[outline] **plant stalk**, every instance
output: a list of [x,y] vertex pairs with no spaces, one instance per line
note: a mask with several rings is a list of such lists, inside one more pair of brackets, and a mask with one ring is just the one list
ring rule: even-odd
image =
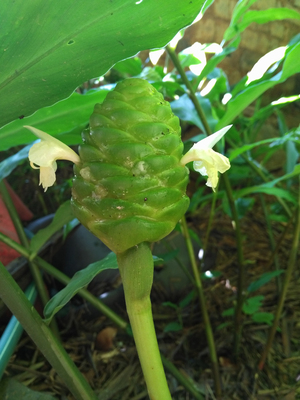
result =
[[300,228],[300,187],[299,189],[298,202],[298,206],[295,225],[292,245],[290,255],[281,293],[278,302],[273,323],[269,333],[268,339],[259,363],[258,369],[262,370],[266,361],[267,356],[270,349],[272,345],[276,331],[282,312],[288,288],[292,275],[297,256],[298,251]]
[[[260,194],[260,198],[266,222],[268,235],[269,235],[270,245],[273,254],[276,246],[272,228],[267,207],[263,194]],[[290,341],[288,333],[287,325],[287,321],[285,317],[283,317],[281,323],[282,335],[282,339],[285,357],[290,357]],[[275,270],[280,270],[280,264],[279,259],[277,254],[275,254],[274,258]],[[282,289],[282,281],[280,277],[277,277],[277,285],[278,295]]]
[[239,269],[237,285],[237,296],[235,312],[234,317],[234,344],[233,349],[235,358],[237,358],[239,350],[240,341],[242,333],[242,309],[244,301],[245,275],[246,274],[243,254],[242,241],[242,237],[238,215],[234,200],[233,193],[228,176],[225,172],[222,176],[224,182],[228,200],[232,215],[232,218],[235,224],[235,232],[237,248],[238,263]]
[[188,95],[193,103],[201,121],[205,130],[208,136],[211,132],[207,120],[200,104],[196,96],[192,86],[186,75],[184,70],[180,63],[180,62],[176,53],[168,44],[166,47],[167,52],[169,55],[175,67],[179,73],[188,91]]
[[184,216],[181,220],[182,233],[185,239],[192,268],[195,280],[195,284],[198,295],[203,320],[205,328],[206,336],[208,344],[210,357],[212,366],[212,370],[214,379],[216,397],[220,399],[222,395],[221,382],[219,371],[218,361],[214,338],[212,329],[208,313],[206,306],[206,300],[203,288],[202,283],[197,264],[191,239],[189,234],[188,227]]
[[171,400],[170,392],[167,383],[160,355],[154,325],[151,307],[150,294],[152,286],[154,269],[153,259],[149,244],[144,242],[122,253],[117,253],[117,258],[123,284],[127,311],[129,318],[137,350],[142,368],[148,391],[151,400]]
[[[132,335],[128,323],[108,307],[99,299],[93,295],[86,289],[80,289],[78,294],[102,313],[120,328],[125,330],[131,337]],[[203,400],[203,397],[196,388],[195,384],[189,380],[169,361],[162,355],[160,356],[165,367],[186,389],[190,393],[194,396],[196,400]],[[66,285],[70,282],[71,278],[70,278],[41,258],[37,256],[35,258],[40,268],[41,268],[60,282]],[[26,258],[28,259],[32,256],[25,248],[11,239],[1,233],[0,234],[0,240],[16,250]]]
[[[234,351],[235,357],[237,357],[242,329],[242,309],[244,298],[245,267],[243,255],[241,234],[238,216],[231,186],[227,173],[222,174],[225,185],[225,188],[232,215],[233,220],[235,223],[235,228],[238,257],[239,269],[238,284],[237,303],[235,313],[235,322],[234,345]],[[173,62],[189,92],[189,96],[192,101],[208,136],[212,134],[212,133],[204,113],[198,100],[194,93],[193,88],[186,75],[174,50],[167,46],[167,50]]]
[[76,399],[77,400],[97,400],[97,396],[93,392],[87,382],[66,352],[64,348],[41,318],[18,285],[0,261],[0,289],[1,297],[7,306],[19,321],[28,334],[56,371],[62,380]]

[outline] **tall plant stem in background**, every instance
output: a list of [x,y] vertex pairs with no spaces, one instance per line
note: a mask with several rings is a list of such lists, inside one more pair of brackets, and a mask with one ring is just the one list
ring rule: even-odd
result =
[[292,246],[290,251],[290,255],[281,293],[278,302],[273,323],[269,333],[268,339],[259,363],[259,369],[262,370],[264,366],[268,353],[272,345],[273,340],[275,335],[279,320],[281,316],[289,284],[291,279],[294,266],[296,261],[298,249],[299,242],[300,226],[300,189],[299,187],[298,203],[298,207],[296,217]]
[[149,393],[150,400],[172,400],[167,383],[161,359],[155,332],[151,307],[150,294],[152,286],[154,269],[153,259],[149,244],[145,242],[133,247],[122,253],[117,253],[117,259],[122,279],[124,290],[127,311],[129,318],[138,354]]
[[[268,235],[269,235],[270,245],[273,255],[275,250],[276,244],[275,246],[275,241],[271,224],[269,214],[265,200],[263,195],[261,194],[260,193],[260,197],[265,218],[266,222]],[[281,323],[282,335],[282,339],[284,350],[286,357],[289,357],[290,353],[290,343],[287,326],[287,321],[285,317],[283,317]],[[274,257],[274,261],[275,267],[276,270],[280,270],[280,266],[279,259],[277,253],[276,253]],[[278,293],[280,293],[282,289],[282,281],[280,277],[277,277],[277,285]]]
[[181,77],[183,82],[187,88],[188,90],[188,94],[193,103],[201,121],[204,127],[207,134],[211,133],[207,120],[199,102],[196,96],[192,86],[186,75],[184,70],[181,65],[177,55],[175,51],[168,45],[169,46],[166,46],[167,53],[168,53],[175,67],[179,73]]
[[204,252],[207,250],[212,224],[214,217],[216,204],[218,187],[217,186],[215,193],[214,191],[213,196],[209,218],[205,236],[204,244],[203,246]]
[[95,395],[85,379],[76,367],[60,343],[33,307],[20,288],[0,261],[0,288],[1,298],[7,306],[19,321],[28,334],[55,370],[77,400],[96,400],[97,396]]
[[[244,297],[243,295],[245,278],[245,267],[242,247],[242,243],[240,227],[238,216],[234,200],[233,193],[227,172],[222,175],[224,181],[226,193],[231,210],[233,220],[235,224],[235,231],[237,248],[239,273],[238,277],[237,294],[237,302],[235,312],[234,347],[234,354],[237,358],[242,328],[242,309]],[[208,136],[212,133],[204,113],[198,100],[194,93],[193,88],[186,75],[174,50],[167,46],[168,53],[188,90],[189,97],[193,103]]]
[[[131,332],[129,328],[129,324],[107,306],[100,300],[92,294],[87,289],[80,289],[78,293],[81,297],[102,313],[121,329],[123,329],[131,336]],[[163,364],[169,371],[187,390],[196,400],[203,400],[203,397],[196,388],[196,384],[190,378],[188,379],[169,361],[162,355],[161,356]],[[71,279],[53,266],[41,258],[36,256],[35,260],[42,269],[60,282],[66,285],[71,281]],[[0,232],[0,240],[17,251],[27,259],[31,258],[30,252],[22,246]]]
[[215,386],[216,397],[220,398],[222,394],[221,387],[221,383],[217,355],[214,339],[213,333],[208,313],[206,306],[206,301],[201,279],[198,268],[197,263],[195,256],[193,247],[189,233],[185,217],[184,216],[181,220],[182,231],[185,238],[195,280],[195,283],[200,304],[200,307],[205,328],[206,336],[209,348],[209,352],[211,360]]
[[[12,200],[9,194],[5,184],[3,180],[0,183],[0,191],[4,202],[12,220],[20,241],[25,248],[29,249],[29,242],[26,235],[20,219]],[[28,262],[30,269],[31,273],[36,286],[40,297],[44,307],[50,299],[45,288],[42,276],[37,266],[34,262]],[[53,319],[51,323],[51,328],[58,338],[59,336],[59,331],[55,319]]]
[[242,333],[242,310],[244,299],[245,275],[245,267],[243,253],[242,242],[242,238],[239,220],[237,210],[235,204],[232,190],[228,176],[225,172],[222,176],[222,180],[223,179],[228,200],[232,215],[232,218],[235,224],[235,232],[237,249],[238,263],[239,269],[237,285],[237,298],[235,311],[234,318],[234,345],[233,349],[235,358],[238,356],[240,341]]

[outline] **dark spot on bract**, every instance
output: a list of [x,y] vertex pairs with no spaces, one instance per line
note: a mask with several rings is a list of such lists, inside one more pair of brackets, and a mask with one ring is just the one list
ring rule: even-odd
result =
[[17,118],[22,119],[26,116],[22,115]]
[[69,40],[67,44],[70,45],[74,44],[76,42],[73,40]]
[[149,199],[146,197],[145,196],[144,201],[147,201]]

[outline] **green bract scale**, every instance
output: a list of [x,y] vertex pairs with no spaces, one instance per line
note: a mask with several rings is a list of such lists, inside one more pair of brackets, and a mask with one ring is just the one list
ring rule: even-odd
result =
[[82,133],[83,143],[79,149],[81,162],[74,167],[75,175],[72,196],[73,209],[77,218],[112,250],[117,253],[122,252],[142,242],[153,242],[161,239],[171,232],[188,207],[189,200],[185,193],[188,180],[188,169],[179,163],[182,156],[183,146],[181,139],[179,120],[172,112],[170,105],[156,89],[145,80],[132,78],[122,81],[107,96],[103,104],[96,104],[90,119],[90,127]]

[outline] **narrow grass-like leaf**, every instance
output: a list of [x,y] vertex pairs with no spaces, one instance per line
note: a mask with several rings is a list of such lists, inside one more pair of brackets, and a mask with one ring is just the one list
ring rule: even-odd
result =
[[64,306],[77,294],[79,290],[83,288],[89,284],[95,276],[96,276],[102,271],[108,269],[118,269],[117,259],[115,253],[110,252],[104,259],[91,264],[82,270],[75,273],[75,274],[67,286],[54,296],[46,305],[44,311],[45,320],[48,324],[53,316]]
[[271,195],[282,198],[291,202],[294,204],[297,204],[297,201],[295,197],[287,190],[267,186],[267,184],[263,184],[263,185],[254,186],[238,190],[234,193],[235,198],[239,198],[250,194],[257,193],[264,193],[270,195]]
[[248,286],[247,290],[249,293],[253,292],[257,290],[261,287],[266,284],[272,279],[277,276],[281,275],[284,271],[285,270],[278,270],[274,271],[270,271],[265,273],[261,275],[259,279],[253,282]]
[[256,142],[242,146],[232,150],[230,154],[229,160],[231,161],[238,157],[240,155],[258,146],[265,144],[271,143],[273,148],[275,146],[280,146],[286,142],[294,139],[295,140],[299,140],[294,138],[293,139],[294,133],[292,132],[289,134],[287,134],[281,138],[277,137],[266,139]]
[[[85,287],[102,271],[109,269],[117,269],[118,265],[117,261],[116,254],[111,251],[105,258],[89,265],[85,268],[75,273],[70,281],[67,286],[54,296],[46,305],[44,310],[45,322],[49,323],[55,314],[63,307],[77,294],[79,290]],[[160,258],[153,256],[154,263],[163,261]]]
[[11,174],[12,171],[21,163],[26,159],[28,158],[28,153],[31,146],[31,145],[25,147],[21,150],[13,155],[4,160],[0,163],[0,181]]
[[264,24],[265,23],[277,20],[289,19],[293,19],[300,20],[300,14],[295,10],[287,8],[270,8],[265,10],[252,10],[247,12],[244,17],[242,21],[238,26],[238,31],[242,32],[252,23]]
[[71,208],[70,201],[67,201],[61,205],[56,212],[52,221],[47,227],[38,231],[36,235],[32,239],[30,245],[30,249],[32,253],[32,258],[37,254],[39,250],[47,241],[52,235],[63,227],[63,226],[75,218]]

